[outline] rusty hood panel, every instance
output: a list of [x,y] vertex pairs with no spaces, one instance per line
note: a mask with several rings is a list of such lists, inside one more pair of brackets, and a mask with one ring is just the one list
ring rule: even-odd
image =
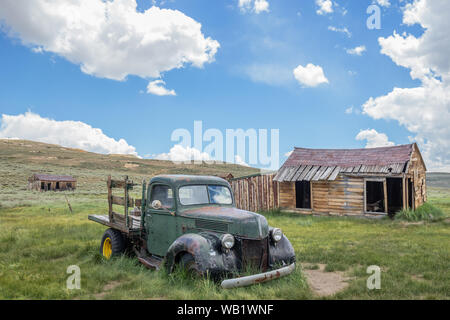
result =
[[[210,206],[203,206],[185,210],[179,213],[184,217],[188,218],[206,220],[220,222],[228,224],[228,233],[244,238],[253,239],[262,239],[267,237],[269,233],[269,228],[268,223],[265,217],[259,214],[253,212],[242,210],[232,207]],[[214,229],[210,231],[220,231]]]

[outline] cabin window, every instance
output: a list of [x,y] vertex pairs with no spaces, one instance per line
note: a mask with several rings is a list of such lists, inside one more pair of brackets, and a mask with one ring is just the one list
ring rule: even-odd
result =
[[172,189],[168,186],[164,185],[156,185],[152,187],[150,200],[150,204],[155,200],[159,200],[164,208],[172,208],[174,203],[173,198],[173,193]]
[[384,183],[381,179],[380,181],[366,181],[365,193],[366,203],[366,212],[378,212],[382,213],[386,212],[385,205]]
[[297,181],[295,185],[296,197],[296,208],[305,209],[311,209],[311,188],[310,181]]

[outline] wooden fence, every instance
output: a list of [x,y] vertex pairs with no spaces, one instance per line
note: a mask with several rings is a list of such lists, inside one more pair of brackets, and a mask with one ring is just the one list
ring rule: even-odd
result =
[[266,211],[278,208],[279,206],[279,183],[273,180],[275,174],[270,174],[268,175],[258,175],[233,179],[231,184],[234,195],[237,208],[244,210],[256,212],[259,211]]

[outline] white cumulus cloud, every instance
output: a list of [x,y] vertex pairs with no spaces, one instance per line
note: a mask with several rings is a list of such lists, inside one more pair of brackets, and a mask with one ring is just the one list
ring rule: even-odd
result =
[[269,12],[269,2],[266,0],[238,0],[238,5],[242,12],[253,12],[257,14],[261,13],[262,12]]
[[154,94],[154,95],[163,96],[170,95],[175,96],[176,94],[175,90],[170,90],[164,87],[165,83],[163,80],[159,79],[159,80],[150,81],[147,87],[147,93]]
[[378,38],[382,53],[388,56],[398,65],[410,69],[411,78],[421,80],[421,86],[410,88],[395,88],[388,94],[376,98],[372,97],[362,105],[364,113],[375,119],[395,120],[415,135],[411,139],[418,142],[428,168],[432,170],[450,171],[450,58],[450,32],[450,21],[444,13],[450,11],[450,1],[431,1],[421,0],[406,4],[403,13],[403,23],[407,25],[419,24],[424,30],[420,37],[405,33],[401,35],[395,32],[387,38]]
[[357,133],[356,140],[366,140],[366,148],[384,147],[388,146],[392,146],[396,145],[388,139],[387,135],[383,133],[378,133],[375,129],[369,129],[365,130],[361,130],[358,134]]
[[101,129],[93,127],[85,123],[78,121],[58,121],[48,118],[44,118],[37,114],[30,112],[17,115],[9,115],[3,114],[1,118],[0,133],[0,138],[13,138],[29,140],[53,144],[57,144],[65,147],[76,148],[92,152],[107,154],[123,154],[138,155],[135,148],[127,143],[124,139],[116,140],[104,134]]
[[[210,164],[216,162],[208,153],[201,151],[194,147],[185,146],[178,144],[172,147],[168,153],[153,155],[154,159],[158,160],[162,160],[171,161],[177,163],[191,163],[194,161],[199,161],[204,162]],[[238,165],[245,166],[249,166],[239,155],[235,155],[234,159],[234,163]],[[217,162],[222,163],[222,160]]]
[[348,114],[354,114],[359,115],[361,113],[360,109],[355,108],[353,105],[345,109],[345,113]]
[[390,7],[390,5],[391,5],[389,0],[377,0],[374,2],[381,6],[386,7]]
[[185,147],[179,144],[172,147],[168,153],[163,153],[155,156],[155,159],[160,160],[167,160],[175,162],[185,163],[189,163],[192,161],[211,161],[210,157],[208,154],[197,149],[189,146]]
[[300,65],[295,68],[293,72],[295,79],[302,85],[308,87],[315,87],[321,84],[325,83],[329,83],[328,79],[325,76],[322,67],[314,65],[310,63],[304,67]]
[[51,52],[63,57],[74,64],[80,64],[82,72],[98,77],[124,81],[128,75],[135,75],[144,78],[159,78],[162,72],[184,67],[189,64],[201,68],[206,63],[212,62],[220,44],[217,41],[203,35],[201,28],[201,24],[178,10],[164,9],[154,6],[142,12],[137,11],[136,0],[114,0],[110,1],[94,0],[85,1],[75,0],[69,1],[47,0],[2,0],[0,8],[0,19],[3,28],[10,37],[19,38],[23,44],[30,46],[37,52]]
[[350,49],[347,49],[346,51],[348,54],[361,56],[366,50],[366,47],[363,45]]
[[235,161],[234,163],[238,165],[249,167],[249,166],[239,155],[235,155]]
[[330,0],[316,0],[316,5],[320,8],[315,12],[320,15],[323,15],[334,12],[333,11],[333,2]]

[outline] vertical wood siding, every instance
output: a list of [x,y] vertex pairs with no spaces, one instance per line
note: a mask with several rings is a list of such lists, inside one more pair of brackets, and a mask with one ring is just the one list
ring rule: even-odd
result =
[[278,199],[279,193],[279,184],[275,181],[273,181],[274,173],[269,175],[263,175],[247,177],[232,180],[231,184],[234,195],[237,208],[244,210],[256,212],[259,211],[268,211],[279,207],[279,203]]

